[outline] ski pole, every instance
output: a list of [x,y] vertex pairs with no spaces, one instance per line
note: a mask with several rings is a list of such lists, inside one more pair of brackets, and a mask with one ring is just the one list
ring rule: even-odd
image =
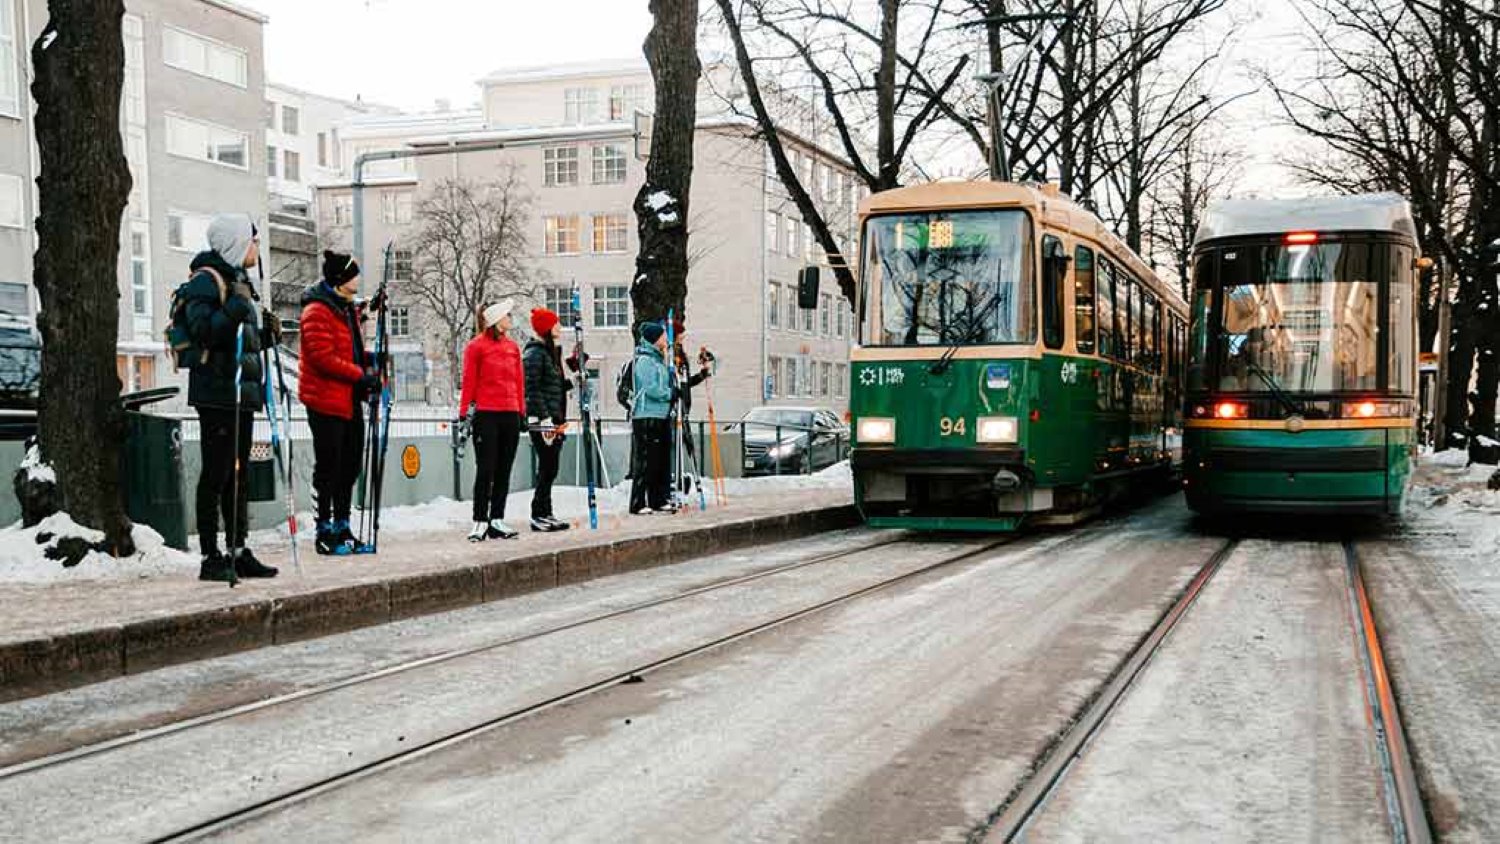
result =
[[225,514],[226,544],[230,552],[228,581],[231,588],[238,584],[238,576],[235,567],[239,548],[237,544],[240,526],[238,522],[241,463],[239,455],[241,443],[241,388],[243,376],[244,323],[236,327],[234,391],[232,426],[232,446],[231,505],[230,512]]
[[[298,538],[293,472],[290,449],[291,429],[291,408],[276,337],[267,329],[266,338],[271,341],[263,351],[263,373],[267,411],[271,432],[271,446],[282,475],[286,501],[288,530],[292,560],[298,576],[302,576]],[[284,424],[278,413],[278,406],[271,378],[271,367],[273,357],[279,385],[286,402]],[[262,262],[257,261],[257,267],[263,303],[271,304]],[[276,319],[269,307],[266,311],[267,319]]]

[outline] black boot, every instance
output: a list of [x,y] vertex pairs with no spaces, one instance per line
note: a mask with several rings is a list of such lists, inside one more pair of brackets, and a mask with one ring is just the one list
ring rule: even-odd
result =
[[229,583],[231,585],[238,583],[239,578],[230,559],[217,551],[212,551],[205,554],[201,562],[199,580],[204,581]]
[[279,572],[277,568],[266,565],[257,559],[248,548],[241,548],[235,553],[233,570],[241,578],[275,578]]

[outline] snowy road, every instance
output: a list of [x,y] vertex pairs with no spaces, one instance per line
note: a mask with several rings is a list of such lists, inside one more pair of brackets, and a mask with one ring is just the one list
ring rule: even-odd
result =
[[[189,830],[234,841],[964,841],[980,835],[1211,558],[1224,560],[1025,830],[1028,841],[1249,840],[1391,840],[1382,782],[1338,538],[1246,539],[1237,546],[1197,530],[1177,497],[1066,532],[1015,537],[948,537],[915,541],[897,532],[848,531],[640,572],[472,609],[174,668],[0,707],[0,841],[151,841]],[[1359,542],[1375,603],[1436,828],[1455,841],[1495,840],[1500,730],[1491,711],[1500,694],[1499,590],[1471,586],[1476,560],[1433,553],[1452,537],[1421,528]],[[1445,659],[1458,671],[1429,671]]]

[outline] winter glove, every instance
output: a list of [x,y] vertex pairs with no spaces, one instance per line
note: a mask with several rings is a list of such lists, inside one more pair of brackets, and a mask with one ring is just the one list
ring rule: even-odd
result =
[[228,298],[223,307],[226,316],[237,325],[251,321],[254,315],[254,307],[248,298],[236,295]]
[[368,396],[376,392],[380,387],[380,381],[378,373],[374,370],[366,370],[357,383],[356,388],[362,396]]
[[576,373],[580,371],[581,367],[587,363],[588,356],[585,352],[581,363],[578,351],[576,351],[566,359],[566,364],[570,372]]
[[261,316],[265,345],[280,345],[283,337],[280,320],[270,311],[263,308]]

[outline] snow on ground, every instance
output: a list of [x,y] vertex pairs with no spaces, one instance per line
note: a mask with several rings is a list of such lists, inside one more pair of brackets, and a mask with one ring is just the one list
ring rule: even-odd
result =
[[43,583],[60,581],[128,579],[197,571],[199,557],[167,547],[161,535],[146,525],[136,525],[131,533],[138,550],[131,558],[117,559],[100,552],[91,552],[76,566],[66,569],[60,561],[47,558],[46,552],[64,538],[75,537],[91,543],[103,541],[104,533],[77,524],[64,512],[49,517],[32,528],[22,528],[19,522],[0,531],[0,582],[19,583]]
[[1487,483],[1497,467],[1483,464],[1468,465],[1467,452],[1461,448],[1423,455],[1416,470],[1406,504],[1406,520],[1426,532],[1446,532],[1467,537],[1474,549],[1492,549],[1491,559],[1500,559],[1500,490],[1490,490]]

